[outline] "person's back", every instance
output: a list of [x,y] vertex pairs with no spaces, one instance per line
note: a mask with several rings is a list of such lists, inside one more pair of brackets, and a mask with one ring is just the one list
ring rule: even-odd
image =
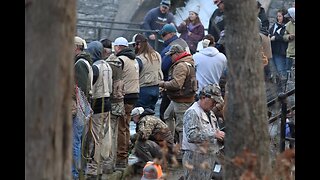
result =
[[222,74],[227,68],[227,60],[226,56],[222,53],[219,52],[214,46],[214,41],[211,35],[206,35],[207,39],[210,41],[209,45],[210,46],[203,49],[199,50],[199,52],[193,55],[193,58],[195,62],[196,72],[196,76],[198,83],[198,93],[205,86],[211,84],[219,84]]
[[83,39],[79,37],[75,37],[76,52],[74,64],[75,70],[75,80],[76,84],[84,93],[87,97],[88,101],[90,99],[92,92],[91,93],[92,87],[93,76],[92,67],[92,60],[89,53],[85,52],[84,49],[84,41]]
[[139,83],[140,87],[139,98],[136,107],[140,106],[144,108],[150,108],[154,110],[159,97],[159,86],[158,88],[159,81],[163,79],[163,75],[161,69],[161,58],[160,54],[151,47],[148,42],[146,37],[141,34],[135,34],[131,43],[134,44],[135,50],[136,55],[137,55],[136,59],[142,64],[139,68]]
[[[154,8],[147,12],[145,16],[143,21],[142,28],[148,30],[161,30],[164,25],[167,24],[174,24],[174,18],[173,14],[169,11],[171,4],[170,0],[162,0],[159,7]],[[161,52],[161,51],[163,47],[161,42],[159,40],[157,43],[158,47],[156,49],[155,46],[155,40],[159,38],[157,33],[147,32],[145,34],[148,39],[150,44],[157,52]]]

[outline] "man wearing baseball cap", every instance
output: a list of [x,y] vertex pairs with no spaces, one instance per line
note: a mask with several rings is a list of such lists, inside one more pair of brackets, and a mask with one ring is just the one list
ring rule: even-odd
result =
[[[214,106],[218,103],[223,103],[223,99],[221,95],[221,91],[219,86],[215,84],[211,84],[204,87],[200,92],[200,99],[191,106],[185,113],[183,119],[183,133],[182,150],[184,150],[183,161],[184,165],[188,164],[194,167],[191,169],[184,166],[184,179],[210,179],[214,175],[212,170],[213,168],[212,166],[216,163],[220,164],[219,160],[217,156],[222,148],[218,142],[223,141],[225,134],[223,131],[220,131],[217,125],[217,119],[212,110]],[[201,167],[203,162],[208,162],[210,167],[206,169]],[[203,146],[204,143],[207,146]]]

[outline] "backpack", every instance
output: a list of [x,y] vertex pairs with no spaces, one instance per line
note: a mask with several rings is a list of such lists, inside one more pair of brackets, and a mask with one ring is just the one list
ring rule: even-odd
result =
[[[177,90],[167,90],[167,95],[171,98],[188,97],[194,97],[196,93],[198,85],[197,83],[195,69],[194,65],[191,65],[193,64],[186,62],[182,61],[179,63],[184,63],[187,65],[188,69],[188,74],[183,85],[181,89]],[[169,80],[173,78],[169,77]]]

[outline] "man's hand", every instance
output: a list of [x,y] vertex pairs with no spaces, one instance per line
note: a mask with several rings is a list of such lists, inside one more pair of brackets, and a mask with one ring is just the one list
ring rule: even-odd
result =
[[151,40],[155,40],[155,38],[156,38],[154,34],[150,34],[152,35],[149,35],[149,39]]

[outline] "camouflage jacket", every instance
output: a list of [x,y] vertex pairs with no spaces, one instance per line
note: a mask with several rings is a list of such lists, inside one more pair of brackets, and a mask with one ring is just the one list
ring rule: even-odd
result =
[[143,117],[142,117],[137,124],[137,133],[140,141],[141,140],[152,140],[159,144],[162,141],[167,141],[167,143],[172,144],[173,144],[173,137],[171,132],[166,124],[160,119],[152,115],[147,115]]
[[195,102],[185,113],[183,119],[183,134],[182,149],[185,150],[195,151],[199,152],[203,152],[203,149],[208,150],[209,153],[217,153],[220,148],[216,138],[214,134],[217,129],[216,122],[217,124],[217,119],[212,111],[210,112],[209,117],[200,106],[198,102]]

